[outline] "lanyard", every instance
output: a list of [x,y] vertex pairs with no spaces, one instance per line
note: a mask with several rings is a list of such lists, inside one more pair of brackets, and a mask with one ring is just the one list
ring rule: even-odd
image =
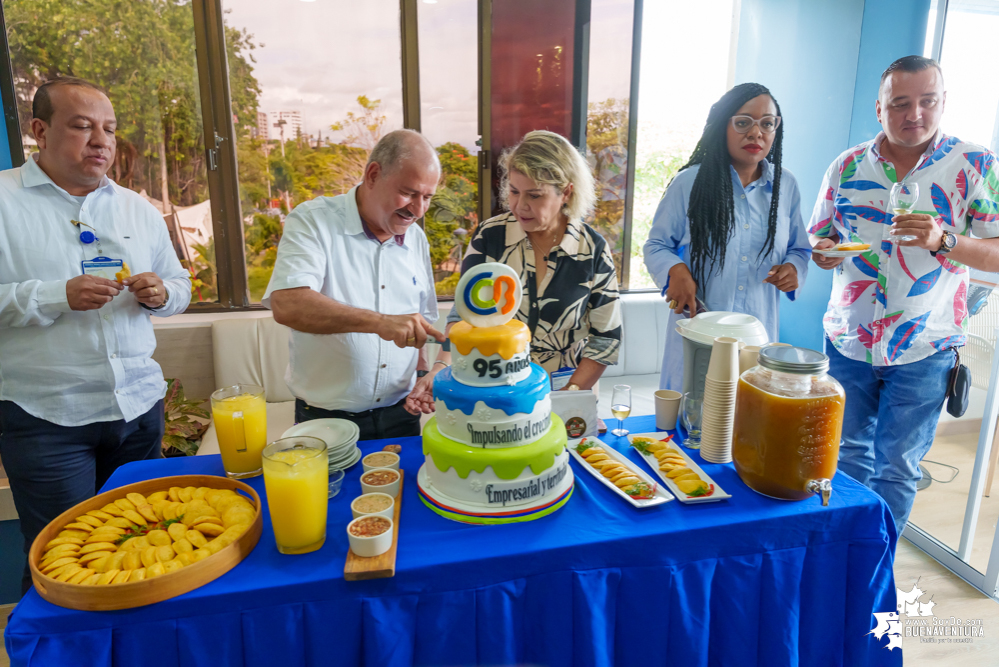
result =
[[96,243],[96,248],[98,256],[100,257],[104,256],[101,246],[100,240],[94,232],[96,231],[93,227],[85,223],[75,220],[69,221],[78,228],[85,227],[89,229],[81,231],[79,238],[83,244],[88,245],[92,243]]

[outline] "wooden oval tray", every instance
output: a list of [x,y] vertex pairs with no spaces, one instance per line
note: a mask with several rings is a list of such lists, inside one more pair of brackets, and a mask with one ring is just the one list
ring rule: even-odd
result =
[[[261,501],[257,492],[245,483],[225,477],[202,475],[183,475],[146,480],[107,491],[77,505],[58,516],[34,540],[28,555],[32,579],[36,589],[45,600],[66,608],[88,611],[105,611],[131,608],[150,604],[171,598],[199,587],[217,578],[234,567],[253,550],[259,539],[262,529]],[[249,496],[257,511],[252,524],[236,541],[209,557],[176,571],[150,579],[121,584],[94,586],[60,582],[44,575],[38,569],[44,546],[77,517],[91,510],[98,509],[132,492],[148,495],[157,491],[164,491],[173,486],[184,487],[191,486],[233,490]]]

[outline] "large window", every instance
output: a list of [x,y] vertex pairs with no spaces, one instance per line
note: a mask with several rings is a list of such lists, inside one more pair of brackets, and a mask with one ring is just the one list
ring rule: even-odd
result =
[[224,0],[226,32],[252,47],[253,60],[244,64],[257,86],[245,91],[248,115],[237,127],[239,182],[248,290],[251,303],[260,302],[272,272],[285,217],[295,206],[318,196],[336,196],[347,192],[361,180],[369,152],[384,132],[403,127],[399,0],[371,0],[361,3],[303,2],[299,0]]
[[[981,67],[981,56],[976,47],[979,40],[967,39],[969,35],[999,35],[999,0],[951,0],[945,3],[937,0],[930,11],[925,55],[938,58],[944,73],[947,96],[943,127],[947,134],[988,147],[994,151],[999,151],[999,88],[987,81],[991,75]],[[946,13],[940,12],[945,5]]]
[[144,196],[162,212],[178,255],[194,280],[193,308],[248,308],[258,304],[270,279],[286,216],[296,205],[316,197],[343,194],[359,182],[371,147],[387,132],[402,127],[419,128],[438,150],[444,175],[423,225],[428,237],[438,295],[453,295],[464,252],[482,217],[498,213],[496,159],[532,128],[558,131],[584,150],[598,186],[598,204],[588,221],[609,241],[624,290],[653,287],[642,262],[642,251],[661,192],[692,151],[711,103],[725,91],[730,58],[728,38],[708,43],[701,36],[730,27],[734,1],[551,0],[371,0],[361,3],[303,0],[113,0],[99,2],[3,0],[24,152],[31,153],[30,105],[36,87],[56,75],[90,78],[108,90],[119,119],[118,157],[110,176]]
[[[209,194],[198,73],[196,64],[194,19],[191,4],[183,1],[143,2],[124,0],[85,3],[62,1],[5,0],[3,4],[22,144],[27,158],[36,148],[30,129],[32,100],[37,87],[55,76],[78,76],[107,88],[118,118],[117,155],[109,176],[121,185],[139,193],[161,211],[179,257],[192,274],[195,301],[216,301],[217,295],[211,212],[206,204]],[[236,42],[230,52],[234,91],[243,88],[238,64],[247,61],[243,44]],[[234,108],[242,100],[234,98]]]
[[662,0],[645,3],[642,26],[635,189],[631,233],[629,289],[656,287],[644,264],[642,250],[652,225],[654,213],[668,183],[689,158],[700,136],[711,105],[728,89],[730,56],[728,48],[732,21],[738,20],[733,11],[733,0],[703,0],[694,4],[683,0]]
[[420,2],[418,8],[419,80],[421,131],[437,149],[441,162],[443,177],[424,221],[424,228],[428,238],[438,295],[452,296],[459,278],[462,258],[478,222],[479,193],[478,188],[478,44],[468,36],[476,34],[478,22],[478,4],[476,0],[439,0],[432,3]]

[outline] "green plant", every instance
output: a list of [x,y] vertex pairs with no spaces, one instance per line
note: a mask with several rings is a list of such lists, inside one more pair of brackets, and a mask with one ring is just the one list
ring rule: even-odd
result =
[[211,415],[200,401],[186,399],[181,381],[177,379],[167,379],[167,391],[164,400],[165,422],[165,430],[162,442],[164,455],[194,455],[198,450],[201,438],[211,422]]

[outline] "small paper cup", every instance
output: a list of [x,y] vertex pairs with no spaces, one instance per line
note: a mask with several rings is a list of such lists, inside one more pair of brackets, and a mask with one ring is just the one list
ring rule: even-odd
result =
[[739,357],[738,339],[729,337],[719,337],[714,340],[706,378],[729,383],[738,379]]
[[[373,493],[383,493],[395,498],[399,492],[401,483],[401,477],[398,470],[390,468],[373,468],[362,473],[360,480],[361,487],[364,494]],[[379,473],[382,472],[391,472],[394,480],[385,484],[374,484],[364,481],[374,473]]]
[[[379,451],[368,454],[361,459],[363,472],[367,472],[373,469],[380,468],[390,468],[395,470],[399,470],[400,464],[400,460],[399,455],[393,452]],[[391,458],[391,463],[384,463],[380,465],[369,463],[368,459],[376,458],[380,458],[387,460]]]
[[655,402],[655,414],[656,428],[659,430],[675,430],[677,419],[682,393],[671,390],[658,390],[654,392]]
[[[352,501],[351,506],[351,511],[354,519],[363,516],[380,516],[392,520],[394,516],[395,502],[394,498],[385,493],[372,493],[359,496]],[[390,504],[386,509],[373,512],[362,512],[355,508],[355,503],[363,498],[383,497],[388,499]]]
[[[350,549],[357,557],[374,557],[385,553],[392,547],[394,527],[392,520],[372,515],[365,515],[354,519],[347,526],[347,532]],[[355,536],[351,531],[354,526],[362,522],[373,519],[383,520],[388,522],[388,528],[380,534],[368,537]]]

